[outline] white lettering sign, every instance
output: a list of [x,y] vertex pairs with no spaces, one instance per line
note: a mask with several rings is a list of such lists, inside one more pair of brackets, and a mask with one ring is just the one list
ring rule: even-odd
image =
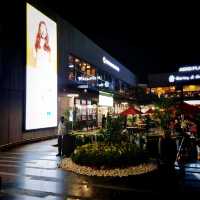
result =
[[78,80],[81,81],[85,81],[98,80],[96,79],[100,80],[101,79],[100,76],[96,77],[95,76],[87,77],[80,76],[79,78],[78,76]]
[[105,81],[105,85],[104,83],[105,87],[109,87],[109,82],[107,81]]
[[178,81],[183,81],[196,80],[200,79],[200,74],[196,74],[196,75],[182,76],[176,75],[178,76],[172,75],[170,75],[168,79],[170,83],[172,83]]
[[83,89],[88,88],[88,85],[80,85],[77,87]]
[[120,70],[120,68],[118,66],[114,64],[105,57],[103,57],[103,63],[109,66],[119,72]]
[[188,67],[183,67],[179,68],[179,72],[185,72],[196,71],[200,71],[200,66],[186,66]]

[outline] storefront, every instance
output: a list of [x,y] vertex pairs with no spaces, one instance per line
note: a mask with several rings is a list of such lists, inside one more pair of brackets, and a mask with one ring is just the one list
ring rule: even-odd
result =
[[[55,13],[42,6],[42,3],[29,0],[29,5],[24,1],[20,1],[14,8],[6,7],[5,10],[10,10],[9,19],[5,18],[2,29],[6,32],[4,40],[7,45],[0,53],[0,93],[1,91],[0,106],[1,113],[0,120],[0,128],[1,136],[0,145],[19,142],[30,139],[53,136],[57,131],[57,124],[60,117],[65,112],[69,113],[69,120],[73,121],[73,126],[78,125],[74,122],[81,122],[77,124],[83,124],[80,128],[92,129],[93,127],[98,126],[98,106],[103,107],[103,105],[99,105],[99,91],[105,92],[113,95],[113,103],[115,106],[115,98],[118,94],[123,97],[125,101],[131,98],[130,88],[136,86],[136,78],[131,72],[105,51],[99,47],[70,24]],[[102,113],[109,112],[112,107],[106,105],[108,112],[102,108]],[[9,27],[7,24],[13,24]],[[85,128],[84,124],[88,124]]]
[[[101,63],[99,65],[95,65],[91,64],[92,62],[74,55],[71,53],[68,57],[68,63],[66,71],[65,83],[64,90],[62,93],[68,96],[72,93],[73,94],[77,94],[78,97],[75,97],[74,100],[73,117],[74,129],[88,130],[96,128],[101,126],[102,118],[103,116],[107,116],[108,113],[112,115],[119,113],[126,109],[128,105],[128,100],[130,100],[132,90],[131,89],[135,84],[131,84],[124,80],[118,78],[117,76],[113,75],[113,72],[122,70],[124,69],[114,64],[104,56]],[[118,102],[118,96],[120,96],[124,101]],[[108,71],[109,67],[114,71]],[[65,110],[69,108],[66,105],[64,109]],[[59,111],[62,115],[63,110]]]
[[114,111],[113,94],[100,91],[99,94],[98,111],[98,126],[101,126],[102,124],[102,117],[105,116],[110,115],[108,114],[113,114],[114,112]]
[[157,74],[153,74],[149,75],[149,92],[153,93],[160,97],[172,97],[181,98],[185,101],[190,100],[199,100],[200,98],[200,66],[185,66],[187,67],[182,67],[178,68],[178,71],[173,73]]

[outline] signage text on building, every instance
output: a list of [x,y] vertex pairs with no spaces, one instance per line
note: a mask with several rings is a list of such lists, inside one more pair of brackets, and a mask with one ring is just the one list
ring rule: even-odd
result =
[[185,67],[181,67],[179,68],[179,72],[187,72],[196,71],[200,71],[200,66],[189,66]]
[[200,74],[194,74],[196,75],[193,74],[191,75],[182,75],[184,76],[176,75],[170,75],[168,79],[170,83],[176,82],[179,81],[186,81],[195,80],[199,80],[200,78]]
[[104,59],[102,59],[104,64],[108,65],[109,66],[119,72],[120,70],[120,68],[116,65],[114,64],[105,57],[102,58]]

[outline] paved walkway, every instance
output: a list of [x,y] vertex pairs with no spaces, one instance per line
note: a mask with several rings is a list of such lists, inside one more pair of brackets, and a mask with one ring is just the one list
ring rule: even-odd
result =
[[14,199],[25,200],[23,199],[32,200],[37,200],[41,199],[52,200],[58,200],[63,199],[67,200],[90,199],[94,200],[95,199],[134,199],[130,197],[152,196],[167,195],[171,195],[175,191],[176,193],[193,194],[196,192],[200,193],[200,163],[194,163],[187,166],[186,170],[186,174],[184,178],[182,178],[176,175],[167,176],[158,172],[156,172],[142,176],[123,178],[98,178],[83,176],[61,170],[57,166],[60,160],[55,156],[57,153],[57,148],[52,146],[56,143],[56,139],[46,141],[22,146],[7,152],[0,152],[0,175],[2,178],[3,185],[0,194],[0,199],[12,200]]

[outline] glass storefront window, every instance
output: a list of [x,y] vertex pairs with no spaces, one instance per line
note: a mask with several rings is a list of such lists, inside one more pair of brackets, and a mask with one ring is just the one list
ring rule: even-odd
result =
[[98,69],[97,76],[98,81],[97,85],[99,89],[112,90],[114,89],[113,85],[113,81],[112,77],[108,74],[99,70]]
[[183,87],[183,91],[186,92],[191,92],[200,91],[200,85],[186,85],[184,86]]
[[97,69],[89,63],[84,60],[83,60],[72,55],[69,55],[68,60],[68,62],[67,79],[70,80],[79,82],[83,84],[87,84],[90,87],[98,88],[99,90],[112,91],[124,96],[130,96],[129,86],[121,80],[113,78],[110,74],[106,72],[99,69]]
[[80,129],[91,129],[96,127],[97,123],[97,106],[92,99],[88,100],[84,99],[75,99],[75,121],[81,126],[77,128]]
[[87,84],[93,87],[96,87],[97,81],[96,73],[96,69],[93,66],[86,62],[82,60],[71,55],[70,55],[68,60],[69,62],[68,66],[67,75],[68,80],[72,80],[80,82],[82,82],[85,84]]
[[71,56],[69,56],[68,59],[68,64],[67,75],[67,79],[70,80],[75,80],[75,71],[74,58]]

